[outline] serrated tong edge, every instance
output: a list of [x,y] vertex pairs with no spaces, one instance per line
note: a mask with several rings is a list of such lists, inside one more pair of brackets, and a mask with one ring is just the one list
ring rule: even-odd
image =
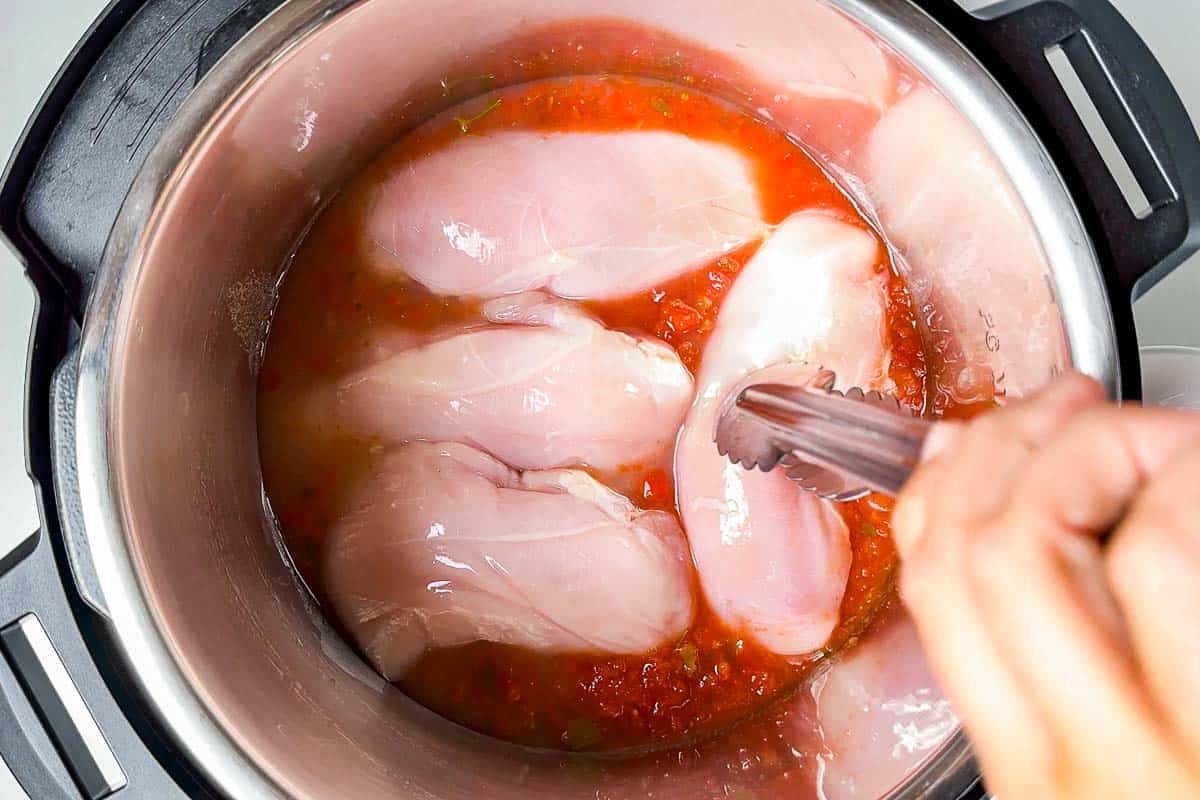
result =
[[930,422],[913,416],[894,397],[856,387],[841,391],[834,389],[836,375],[823,369],[811,383],[801,386],[773,383],[753,384],[742,389],[724,409],[713,433],[719,452],[747,468],[767,471],[778,466],[802,487],[827,499],[839,501],[855,500],[873,491],[896,495],[917,464]]

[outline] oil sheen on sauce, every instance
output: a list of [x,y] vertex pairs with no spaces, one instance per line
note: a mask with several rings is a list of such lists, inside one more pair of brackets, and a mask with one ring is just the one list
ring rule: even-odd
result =
[[[345,491],[382,451],[380,443],[334,430],[317,439],[306,433],[295,408],[306,388],[333,380],[348,372],[347,355],[393,325],[424,330],[480,318],[477,301],[433,295],[411,279],[384,275],[369,264],[363,226],[372,192],[393,170],[458,138],[508,129],[543,131],[663,130],[735,147],[754,165],[767,223],[776,224],[797,210],[819,209],[867,229],[856,209],[827,176],[780,128],[687,86],[621,77],[590,76],[536,81],[477,98],[460,107],[465,111],[407,136],[372,165],[323,211],[298,249],[281,290],[259,383],[260,438],[266,488],[292,559],[317,599],[322,597],[321,550]],[[427,652],[398,685],[411,697],[452,720],[489,735],[530,746],[582,751],[663,748],[704,738],[753,715],[795,690],[829,653],[851,645],[892,600],[896,558],[890,534],[888,499],[871,496],[838,507],[849,526],[853,560],[839,625],[824,650],[799,660],[772,654],[723,624],[702,604],[693,624],[678,640],[637,656],[604,656],[586,653],[547,654],[485,642]],[[724,297],[759,244],[754,242],[679,277],[629,297],[584,305],[609,327],[658,338],[675,348],[685,365],[695,373]],[[889,375],[903,404],[924,409],[928,390],[924,353],[908,291],[885,259],[875,268],[888,279]],[[621,466],[620,487],[642,508],[676,511],[672,476],[661,468],[634,463]]]

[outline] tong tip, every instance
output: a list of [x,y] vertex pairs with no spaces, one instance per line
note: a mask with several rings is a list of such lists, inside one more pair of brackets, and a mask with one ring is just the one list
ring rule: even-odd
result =
[[[876,390],[866,391],[857,386],[837,391],[835,372],[821,368],[804,384],[759,383],[746,386],[725,401],[713,430],[717,451],[732,462],[750,470],[770,471],[778,466],[801,487],[823,498],[838,501],[857,499],[870,492],[859,479],[819,457],[819,464],[798,455],[811,447],[799,447],[800,441],[795,438],[802,420],[815,426],[801,436],[810,444],[830,439],[831,425],[861,424],[872,418],[817,398],[843,398],[894,413],[910,412],[895,397]],[[813,455],[830,446],[830,440],[813,451]],[[808,442],[809,435],[817,435],[819,439]]]

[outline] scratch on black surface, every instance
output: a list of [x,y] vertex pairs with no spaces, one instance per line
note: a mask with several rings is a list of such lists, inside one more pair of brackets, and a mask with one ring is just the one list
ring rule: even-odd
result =
[[[187,83],[189,76],[198,75],[198,68],[203,55],[202,47],[176,77],[154,106],[140,127],[133,140],[127,143],[127,161],[131,162],[140,148],[154,128],[157,122],[168,109],[173,99]],[[250,4],[251,0],[246,0],[227,13],[212,30],[219,30]],[[197,9],[209,0],[199,0],[193,9]]]
[[[154,59],[167,45],[177,31],[207,4],[210,0],[194,0],[167,29],[163,31],[155,42],[138,61],[119,87],[98,121],[91,127],[92,137],[91,145],[96,145],[108,124],[114,116],[117,109],[135,83],[140,79]],[[173,86],[170,92],[172,96],[178,88]]]
[[194,74],[199,60],[198,53],[182,69],[167,90],[162,95],[142,124],[133,139],[126,144],[127,150],[127,161],[132,161],[139,148],[144,142],[158,120],[169,106],[171,101],[188,82],[188,78]]
[[211,29],[206,34],[200,47],[200,55],[197,60],[197,68],[196,82],[198,83],[203,76],[199,69],[199,65],[203,58],[206,52],[210,47],[215,36],[222,31],[227,24],[244,11],[255,1],[253,0],[244,0],[239,5],[231,10]]
[[[198,67],[203,54],[203,47],[196,54],[184,67],[158,101],[143,122],[133,140],[127,143],[127,161],[131,161],[154,128],[155,124],[168,108],[172,100],[186,84],[189,76],[198,74]],[[212,30],[219,30],[250,4],[251,0],[245,0],[225,15]],[[195,13],[207,0],[198,0],[187,16]]]

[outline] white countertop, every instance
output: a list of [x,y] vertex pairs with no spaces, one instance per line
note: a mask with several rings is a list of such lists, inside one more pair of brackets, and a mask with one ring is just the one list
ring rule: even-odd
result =
[[[108,0],[43,0],[19,3],[7,0],[0,29],[0,159],[6,159],[45,87],[86,27],[106,4]],[[38,522],[29,479],[25,473],[22,406],[26,350],[33,309],[33,294],[16,259],[6,248],[0,247],[0,387],[0,489],[0,555],[5,553],[35,530]],[[1193,118],[1200,127],[1200,71],[1195,66],[1195,43],[1200,34],[1200,3],[1190,0],[1113,0],[1152,46],[1189,105]],[[1200,346],[1200,257],[1180,268],[1135,305],[1141,343]],[[24,797],[0,764],[0,799]],[[969,7],[983,6],[980,0],[959,0]]]

